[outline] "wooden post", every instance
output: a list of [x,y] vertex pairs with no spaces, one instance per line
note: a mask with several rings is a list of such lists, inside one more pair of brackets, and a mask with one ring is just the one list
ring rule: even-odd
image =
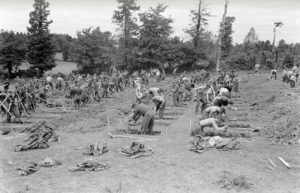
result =
[[224,13],[222,19],[221,25],[220,27],[220,31],[218,37],[217,44],[216,59],[217,59],[216,66],[216,70],[217,72],[220,68],[220,63],[222,51],[221,49],[222,43],[221,41],[223,33],[222,35],[222,33],[224,26],[227,13],[228,0],[225,0]]

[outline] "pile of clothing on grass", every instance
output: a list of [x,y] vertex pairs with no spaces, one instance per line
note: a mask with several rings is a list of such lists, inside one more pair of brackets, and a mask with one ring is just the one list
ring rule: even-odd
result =
[[122,148],[121,151],[121,152],[127,156],[131,157],[132,158],[136,158],[144,156],[149,156],[153,154],[153,153],[152,149],[151,149],[143,144],[141,143],[136,142],[132,142],[131,146],[130,147],[126,147],[128,146]]
[[44,167],[49,168],[49,167],[62,165],[62,162],[52,159],[48,157],[44,158],[39,164],[34,162],[29,162],[28,165],[22,168],[17,168],[18,171],[20,176],[26,176],[31,174],[34,173],[40,169],[40,167]]
[[17,145],[17,148],[16,146],[15,151],[23,151],[35,149],[44,149],[49,148],[49,146],[48,142],[58,141],[58,136],[55,132],[55,131],[57,127],[53,124],[47,123],[43,121],[36,124],[31,127],[24,129],[23,132],[29,132],[30,134],[28,138],[26,139],[24,144],[22,145]]
[[89,145],[88,149],[87,151],[83,153],[83,155],[98,156],[99,156],[107,152],[108,152],[108,147],[106,143],[101,144],[97,143],[95,144]]
[[69,171],[73,172],[80,171],[100,171],[108,169],[111,166],[107,163],[100,163],[90,160],[86,161],[85,161],[81,164],[77,165],[73,168],[69,168]]
[[240,142],[236,140],[238,139],[236,138],[222,138],[219,136],[207,137],[203,137],[199,135],[194,137],[194,140],[191,145],[189,149],[189,150],[193,151],[197,153],[203,153],[208,150],[214,148],[224,151],[236,150],[240,148]]

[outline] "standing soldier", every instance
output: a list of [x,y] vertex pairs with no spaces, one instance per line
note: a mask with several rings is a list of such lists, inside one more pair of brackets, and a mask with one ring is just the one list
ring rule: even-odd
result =
[[173,82],[172,88],[171,91],[173,94],[173,104],[174,106],[178,106],[178,86],[177,82]]
[[255,64],[254,68],[255,66],[255,74],[256,76],[259,72],[260,68],[260,64],[256,63],[258,64]]
[[277,77],[277,70],[276,69],[272,69],[271,72],[271,79],[273,79],[273,77],[276,81]]
[[39,78],[38,80],[36,76],[34,76],[33,81],[34,88],[35,90],[39,90]]
[[62,77],[59,75],[58,74],[56,87],[60,92],[62,90],[63,82],[64,81]]
[[48,84],[51,88],[52,91],[53,89],[53,79],[51,75],[49,74],[46,78],[47,85]]
[[233,90],[234,92],[238,92],[239,88],[239,79],[237,75],[236,75],[234,79],[233,80]]
[[185,86],[183,82],[184,81],[180,81],[178,85],[179,86],[178,91],[178,97],[179,105],[183,105],[183,97],[185,89]]
[[9,84],[9,79],[6,79],[4,82],[4,93],[7,93],[9,89],[10,83]]
[[196,103],[195,114],[197,114],[199,110],[200,105],[201,103],[201,112],[202,114],[205,109],[206,109],[208,102],[206,96],[206,92],[210,87],[209,85],[206,85],[196,88]]
[[8,93],[8,98],[6,102],[7,110],[8,110],[7,113],[7,120],[6,118],[7,123],[11,123],[11,120],[12,116],[16,116],[15,117],[18,121],[16,122],[22,123],[21,119],[20,118],[21,116],[19,110],[19,106],[17,102],[15,100],[16,96],[13,93],[9,92]]
[[294,76],[295,74],[296,79],[296,83],[298,83],[299,74],[299,70],[297,66],[295,64],[292,69],[293,71]]

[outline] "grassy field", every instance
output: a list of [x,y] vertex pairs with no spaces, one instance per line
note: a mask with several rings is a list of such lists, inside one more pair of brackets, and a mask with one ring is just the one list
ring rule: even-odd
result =
[[[154,130],[161,131],[161,135],[151,136],[140,136],[132,135],[128,138],[110,138],[108,133],[118,134],[118,130],[127,130],[132,101],[135,97],[135,88],[127,88],[122,92],[111,95],[107,98],[102,98],[100,102],[93,102],[77,111],[71,105],[71,101],[67,102],[63,93],[54,92],[49,94],[48,100],[52,103],[59,101],[66,106],[49,108],[40,103],[36,111],[29,116],[23,115],[24,125],[4,123],[5,117],[0,117],[0,128],[12,128],[8,135],[0,135],[0,192],[23,193],[155,193],[233,193],[237,192],[282,193],[300,193],[300,173],[298,167],[287,168],[279,161],[278,157],[282,157],[288,162],[296,166],[300,165],[298,145],[287,145],[276,143],[270,138],[265,138],[264,132],[281,132],[275,135],[280,136],[287,132],[287,128],[292,128],[289,119],[299,121],[298,105],[300,101],[300,88],[292,89],[280,80],[269,80],[269,73],[262,73],[258,75],[243,73],[237,73],[241,79],[239,93],[233,93],[234,109],[226,109],[232,124],[248,125],[252,128],[234,127],[229,127],[227,132],[244,134],[236,139],[240,144],[239,149],[235,150],[222,151],[212,148],[201,154],[194,153],[188,149],[193,138],[189,136],[193,121],[197,120],[199,115],[195,115],[195,102],[191,101],[179,107],[173,106],[171,97],[166,97],[167,103],[164,118],[159,119],[156,114]],[[17,145],[23,144],[28,135],[19,131],[30,127],[41,120],[52,123],[59,127],[55,130],[59,137],[60,141],[49,143],[50,148],[17,152],[13,151]],[[41,168],[36,172],[28,176],[19,176],[17,168],[27,166],[30,161],[38,163],[46,157],[61,161],[62,165],[49,168]],[[150,156],[132,159],[121,153],[122,147],[130,145],[133,141],[140,142],[151,148],[155,154]],[[87,160],[91,160],[101,163],[107,163],[111,166],[108,170],[94,171],[70,172],[68,169]],[[109,151],[101,156],[88,156],[83,154],[91,144],[106,143]],[[168,76],[165,82],[157,82],[152,78],[149,84],[164,89],[169,89],[174,78]],[[140,129],[143,120],[139,120],[131,129]],[[276,95],[275,101],[266,100]],[[275,168],[267,159],[273,160]],[[297,135],[292,129],[292,136]],[[231,138],[222,137],[224,141]],[[255,101],[258,105],[252,106]],[[290,137],[286,134],[285,139]]]
[[[71,62],[67,62],[62,60],[62,55],[61,53],[57,53],[55,56],[55,59],[56,67],[51,70],[50,72],[55,74],[60,73],[66,74],[70,74],[72,71],[77,69],[77,63]],[[24,62],[20,67],[21,70],[25,70],[29,68],[29,64],[28,62]]]
[[55,69],[54,67],[51,72],[56,74],[57,73],[70,74],[72,71],[77,69],[77,64],[73,62],[69,62],[61,61],[56,60],[57,67],[56,65]]

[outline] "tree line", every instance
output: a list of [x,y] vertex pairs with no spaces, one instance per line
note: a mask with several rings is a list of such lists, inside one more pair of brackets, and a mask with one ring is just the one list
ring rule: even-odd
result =
[[[19,67],[24,61],[28,61],[32,74],[39,76],[55,67],[54,56],[56,52],[62,52],[63,60],[76,62],[81,73],[100,73],[104,71],[108,71],[111,66],[131,71],[145,69],[158,68],[164,73],[176,69],[180,70],[205,69],[214,69],[219,58],[221,68],[228,70],[251,70],[256,63],[260,63],[265,68],[289,67],[298,62],[300,53],[300,44],[286,44],[284,40],[280,40],[278,46],[275,46],[275,31],[282,23],[274,26],[274,37],[273,44],[269,41],[259,41],[255,29],[251,28],[243,43],[234,45],[232,37],[233,31],[232,26],[236,18],[225,14],[220,25],[219,34],[215,35],[207,29],[208,21],[212,15],[204,5],[203,0],[198,0],[198,8],[190,11],[190,23],[184,31],[190,36],[189,40],[184,40],[179,37],[174,36],[173,18],[164,16],[164,12],[168,9],[168,5],[160,4],[141,13],[136,0],[117,0],[118,6],[112,16],[112,21],[118,27],[117,34],[109,31],[102,31],[100,27],[83,29],[77,33],[76,38],[66,34],[54,34],[50,32],[49,27],[53,21],[47,18],[50,14],[49,3],[44,0],[34,0],[33,10],[29,15],[29,26],[26,34],[2,30],[0,34],[0,67],[10,78],[18,72]],[[218,57],[218,49],[221,54]]]

